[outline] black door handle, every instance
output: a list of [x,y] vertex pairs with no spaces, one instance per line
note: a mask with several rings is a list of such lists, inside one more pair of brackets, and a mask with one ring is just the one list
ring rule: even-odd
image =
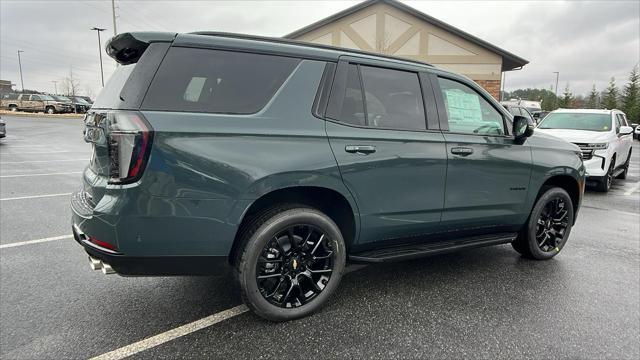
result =
[[367,155],[376,151],[376,149],[374,146],[366,145],[348,145],[346,146],[345,147],[345,151],[350,153],[354,153],[362,155]]
[[455,147],[451,148],[451,153],[457,155],[463,156],[467,156],[473,153],[473,149],[472,148],[464,147]]

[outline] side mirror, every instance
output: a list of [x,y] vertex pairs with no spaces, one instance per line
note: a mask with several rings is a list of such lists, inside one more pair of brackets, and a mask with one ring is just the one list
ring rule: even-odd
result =
[[526,117],[515,115],[513,122],[513,132],[515,139],[521,141],[528,137],[530,137],[534,132],[535,125],[532,120]]
[[621,135],[627,135],[633,133],[634,129],[630,126],[621,126],[618,133]]

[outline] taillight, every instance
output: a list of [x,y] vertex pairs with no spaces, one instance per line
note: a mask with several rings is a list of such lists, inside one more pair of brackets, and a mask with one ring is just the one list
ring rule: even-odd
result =
[[95,238],[90,236],[89,239],[90,242],[96,245],[110,250],[117,251],[117,247],[116,246],[112,244]]
[[141,177],[147,162],[151,146],[153,136],[153,132],[151,127],[140,113],[127,111],[115,111],[107,114],[109,131],[108,132],[107,140],[109,156],[109,169],[110,177],[109,182],[113,184],[121,184],[130,183],[136,181]]

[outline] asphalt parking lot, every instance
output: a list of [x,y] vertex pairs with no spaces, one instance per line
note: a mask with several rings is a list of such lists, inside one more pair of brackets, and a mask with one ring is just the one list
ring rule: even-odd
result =
[[[588,191],[570,240],[558,257],[545,263],[521,258],[509,245],[480,249],[400,263],[351,268],[333,299],[319,314],[293,322],[278,324],[268,323],[246,311],[229,275],[209,277],[129,278],[89,271],[86,255],[70,236],[69,194],[80,186],[80,173],[90,157],[90,148],[82,139],[82,120],[77,118],[39,118],[23,116],[4,116],[9,134],[0,144],[0,359],[43,359],[88,358],[112,352],[115,357],[130,353],[136,358],[484,358],[587,358],[636,359],[640,357],[640,143],[635,140],[628,180],[617,180],[609,194]],[[148,342],[120,349],[155,335],[160,345],[151,348]],[[231,308],[224,321],[207,318]],[[175,333],[185,335],[167,342]]]

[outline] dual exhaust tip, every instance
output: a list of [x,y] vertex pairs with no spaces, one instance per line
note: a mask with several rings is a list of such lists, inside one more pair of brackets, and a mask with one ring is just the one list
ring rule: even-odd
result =
[[89,264],[91,269],[94,270],[101,270],[104,275],[114,274],[115,270],[108,264],[99,259],[89,256]]

